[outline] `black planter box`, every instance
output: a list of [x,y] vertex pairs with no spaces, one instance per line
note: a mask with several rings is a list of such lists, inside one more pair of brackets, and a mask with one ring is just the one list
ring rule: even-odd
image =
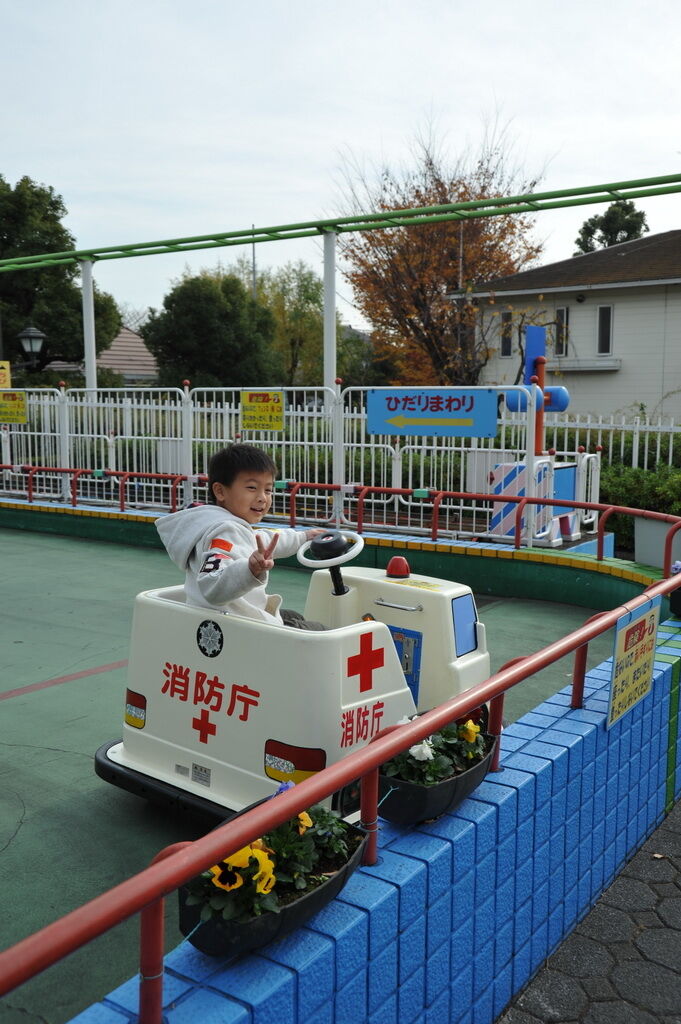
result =
[[401,825],[415,824],[436,818],[455,809],[464,799],[470,795],[485,777],[489,769],[499,737],[488,736],[491,745],[484,758],[462,773],[432,785],[424,785],[405,781],[398,778],[379,775],[379,816],[390,822]]
[[227,921],[220,917],[213,917],[199,926],[201,905],[186,905],[187,889],[183,886],[178,890],[180,931],[194,947],[206,955],[231,959],[283,937],[302,925],[338,894],[356,868],[360,865],[368,837],[361,831],[362,841],[345,865],[319,886],[293,902],[280,908],[279,912],[268,912],[242,923]]

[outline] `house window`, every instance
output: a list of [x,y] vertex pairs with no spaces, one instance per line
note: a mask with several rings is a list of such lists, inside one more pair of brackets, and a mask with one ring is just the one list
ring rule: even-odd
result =
[[556,325],[555,348],[555,355],[558,357],[566,356],[568,349],[569,323],[569,307],[556,307]]
[[501,312],[501,329],[500,352],[500,357],[510,357],[512,354],[512,316],[511,312]]
[[598,355],[612,355],[612,306],[598,306]]

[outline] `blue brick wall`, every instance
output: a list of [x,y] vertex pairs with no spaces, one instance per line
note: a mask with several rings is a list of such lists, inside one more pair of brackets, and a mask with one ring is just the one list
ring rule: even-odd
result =
[[[610,672],[608,662],[588,674],[583,709],[571,711],[568,688],[552,697],[503,732],[501,771],[488,777],[455,813],[410,830],[384,824],[377,865],[357,870],[338,897],[297,932],[227,967],[182,943],[166,957],[164,991],[166,1024],[305,1024],[312,1019],[317,1024],[442,1024],[490,1024],[585,914],[664,815],[672,663],[656,662],[653,692],[609,730],[605,730]],[[76,1018],[71,1024],[121,1024],[135,1019],[138,987],[134,978]],[[659,646],[663,654],[679,657],[681,648]],[[661,627],[660,645],[675,635]],[[681,750],[681,718],[676,749],[678,767]],[[681,788],[681,772],[676,771],[676,796]]]

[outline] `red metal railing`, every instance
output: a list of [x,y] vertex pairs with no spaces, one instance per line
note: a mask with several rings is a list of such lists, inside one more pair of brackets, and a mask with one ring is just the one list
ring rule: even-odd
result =
[[673,524],[665,539],[663,570],[665,576],[669,575],[671,567],[673,537],[681,527],[681,517],[664,513],[608,504],[542,497],[531,497],[501,494],[492,495],[488,494],[448,491],[430,491],[433,501],[433,515],[431,538],[436,541],[439,525],[439,506],[444,498],[450,498],[500,502],[517,504],[515,516],[514,547],[518,550],[521,546],[522,526],[522,517],[525,507],[529,504],[539,506],[547,505],[572,509],[595,511],[600,512],[597,534],[597,560],[602,561],[604,557],[605,526],[610,515],[617,514],[630,515],[637,518],[652,519]]
[[[515,515],[514,547],[521,548],[522,524],[523,512],[528,504],[539,506],[549,505],[570,510],[577,509],[600,512],[597,533],[597,561],[604,560],[605,525],[612,514],[620,514],[670,523],[672,527],[666,536],[664,551],[664,576],[669,575],[671,565],[673,537],[681,527],[681,517],[664,513],[594,502],[579,502],[574,500],[543,497],[527,497],[515,495],[478,493],[455,491],[440,491],[431,489],[427,492],[433,503],[431,539],[436,542],[439,531],[439,512],[442,501],[446,498],[493,503],[514,503],[518,506]],[[364,505],[367,495],[374,494],[398,496],[413,495],[414,489],[367,486],[355,487],[354,496],[357,500],[357,532],[362,534],[364,527]],[[332,491],[341,489],[338,485],[297,482],[290,485],[289,498],[289,516],[291,527],[296,525],[296,497],[302,489],[312,489]]]
[[188,479],[186,475],[128,471],[106,470],[106,475],[110,477],[119,476],[119,507],[120,511],[124,511],[126,506],[126,488],[129,480],[166,480],[171,482],[171,512],[175,512],[177,508],[177,488],[180,483]]
[[289,521],[291,527],[295,527],[297,519],[296,498],[299,492],[304,489],[314,489],[329,492],[342,490],[339,484],[316,483],[308,482],[289,482]]
[[[576,650],[573,668],[572,683],[571,707],[575,709],[582,707],[588,650],[588,643],[585,643]],[[600,619],[606,613],[600,612],[586,620],[585,625]]]
[[[681,527],[681,518],[670,514],[608,504],[544,497],[529,497],[516,495],[475,493],[455,491],[439,491],[431,490],[430,495],[433,499],[433,516],[431,530],[431,539],[436,541],[439,528],[439,507],[444,498],[462,499],[509,504],[514,503],[518,506],[515,515],[514,545],[517,550],[521,545],[523,512],[528,504],[539,506],[547,505],[572,509],[595,511],[600,512],[597,534],[597,560],[603,560],[604,550],[605,524],[612,514],[625,514],[640,518],[653,519],[674,524],[673,530],[668,533],[665,545],[665,563],[671,564],[671,549],[673,536]],[[670,571],[665,567],[665,576]]]
[[[515,515],[514,545],[517,550],[521,547],[523,513],[527,505],[542,506],[547,505],[569,509],[579,509],[600,512],[597,533],[597,560],[602,561],[604,556],[605,527],[611,514],[621,514],[667,522],[672,526],[665,539],[663,570],[665,577],[669,575],[672,557],[673,536],[681,529],[681,518],[670,514],[600,503],[543,497],[529,497],[515,495],[429,490],[428,495],[433,501],[431,540],[436,541],[438,537],[440,505],[445,498],[493,503],[515,503],[517,507]],[[187,475],[117,470],[96,470],[77,468],[0,464],[0,470],[20,471],[27,473],[27,498],[31,504],[34,499],[34,480],[37,473],[71,474],[71,505],[77,506],[77,484],[81,476],[110,477],[119,478],[119,509],[124,512],[127,500],[126,490],[129,480],[170,481],[170,508],[173,513],[177,508],[177,491],[180,484],[188,479]],[[364,526],[364,506],[367,495],[409,496],[414,494],[414,489],[366,486],[354,487],[353,495],[357,500],[357,532],[362,533]],[[313,490],[331,492],[342,490],[338,484],[288,481],[289,505],[289,520],[291,527],[295,527],[297,520],[297,498],[302,490]],[[205,483],[207,476],[201,475],[196,478],[198,482]]]
[[[140,914],[140,964],[139,1019],[141,1023],[162,1020],[163,990],[163,973],[165,900],[160,897],[143,909]],[[156,855],[150,863],[153,865],[191,846],[191,842],[181,842],[167,847]]]
[[77,501],[77,483],[80,476],[92,474],[92,470],[88,469],[70,469],[59,467],[40,467],[26,465],[18,468],[27,473],[27,500],[31,503],[33,502],[34,480],[37,473],[41,472],[61,474],[70,474],[72,478],[70,483],[71,499],[71,504],[76,507]]
[[398,496],[401,495],[413,495],[413,489],[366,486],[362,486],[356,489],[356,496],[358,501],[357,514],[357,532],[361,534],[364,523],[364,500],[367,494],[378,494]]
[[[515,548],[521,547],[522,519],[523,512],[527,504],[537,505],[546,504],[559,507],[574,508],[603,512],[599,519],[597,534],[597,559],[602,561],[604,548],[605,526],[610,515],[615,514],[631,515],[637,518],[652,519],[675,524],[671,536],[681,527],[681,518],[673,515],[652,511],[635,509],[630,507],[596,503],[579,502],[563,499],[553,499],[511,496],[503,496],[503,502],[517,502],[518,506],[515,514]],[[665,556],[671,556],[671,539],[668,533],[665,548]],[[668,575],[667,568],[664,575]]]
[[136,912],[144,911],[140,1024],[161,1024],[161,986],[163,897],[227,855],[358,778],[362,779],[362,817],[371,832],[365,860],[372,863],[376,856],[378,769],[385,761],[487,702],[492,702],[489,730],[500,727],[500,700],[508,689],[589,642],[615,624],[620,616],[645,604],[651,596],[668,594],[681,585],[681,575],[652,584],[643,594],[602,615],[528,657],[514,660],[490,678],[408,724],[396,727],[384,736],[269,801],[264,802],[198,840],[164,850],[148,868],[0,954],[0,995],[3,995]]
[[[5,470],[25,473],[27,477],[27,499],[30,504],[34,502],[35,478],[38,473],[70,475],[71,504],[76,508],[78,500],[78,481],[84,475],[95,479],[118,478],[119,486],[119,511],[125,511],[126,503],[126,488],[129,480],[167,481],[171,483],[170,494],[170,507],[172,512],[177,511],[177,489],[180,483],[188,479],[186,475],[104,469],[96,470],[84,468],[37,466],[27,464],[16,466],[9,464],[0,464],[0,471]],[[207,478],[203,475],[196,478],[199,482],[205,482]]]

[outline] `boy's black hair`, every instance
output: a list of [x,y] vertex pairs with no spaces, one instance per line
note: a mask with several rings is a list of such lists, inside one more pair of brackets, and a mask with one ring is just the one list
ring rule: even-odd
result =
[[213,493],[213,484],[217,482],[229,487],[241,471],[249,471],[261,473],[270,472],[274,480],[277,474],[277,468],[270,456],[257,447],[247,444],[232,444],[214,454],[209,460],[208,473],[207,495],[209,503],[216,503],[216,499]]

